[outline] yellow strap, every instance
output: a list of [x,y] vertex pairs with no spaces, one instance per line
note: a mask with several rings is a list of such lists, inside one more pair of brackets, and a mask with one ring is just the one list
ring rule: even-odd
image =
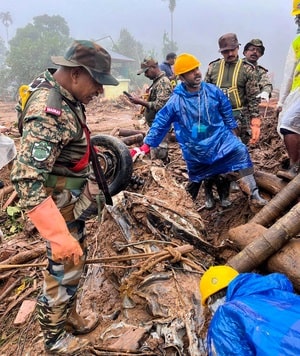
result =
[[221,59],[220,64],[218,75],[216,83],[216,86],[221,87],[222,82],[224,74],[225,62],[225,60],[223,59]]
[[[238,110],[242,109],[242,106],[238,91],[237,85],[238,75],[242,64],[242,60],[240,58],[236,64],[233,72],[232,79],[231,87],[229,88],[228,89],[228,93],[233,95],[235,102],[237,107],[235,108]],[[217,86],[221,88],[224,74],[225,64],[225,60],[221,58],[220,64],[216,85]]]
[[19,94],[21,102],[21,107],[23,111],[24,109],[26,104],[29,98],[31,93],[29,89],[31,88],[27,85],[21,85],[19,89]]

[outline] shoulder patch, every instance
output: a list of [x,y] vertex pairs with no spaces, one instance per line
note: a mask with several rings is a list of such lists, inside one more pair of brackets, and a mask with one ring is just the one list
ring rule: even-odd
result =
[[209,65],[213,63],[215,63],[222,60],[220,59],[222,58],[217,58],[219,59],[214,60],[209,63]]
[[243,64],[251,66],[252,68],[256,68],[255,67],[252,63],[249,62],[245,59],[243,59]]
[[260,65],[257,65],[258,67],[266,72],[268,72],[268,69],[267,69]]
[[50,155],[51,151],[51,146],[46,142],[35,142],[32,149],[32,155],[33,159],[39,162],[45,161]]

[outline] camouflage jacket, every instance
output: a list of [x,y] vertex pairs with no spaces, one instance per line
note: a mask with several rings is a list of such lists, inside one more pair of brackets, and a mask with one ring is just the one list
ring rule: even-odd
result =
[[27,209],[31,208],[39,204],[47,197],[46,182],[51,174],[64,177],[75,177],[82,178],[87,176],[89,172],[89,166],[76,173],[72,171],[71,167],[74,166],[74,162],[78,162],[87,151],[87,138],[77,116],[79,116],[81,121],[85,124],[86,119],[83,105],[76,101],[74,97],[56,82],[49,70],[40,75],[45,78],[61,95],[72,102],[77,113],[76,115],[69,106],[66,101],[62,100],[61,105],[61,114],[57,116],[45,112],[47,105],[50,90],[46,88],[42,88],[35,91],[31,95],[25,108],[25,113],[23,123],[23,131],[19,150],[12,169],[11,176],[11,180],[20,198],[19,203],[22,208]]
[[[217,59],[209,64],[207,72],[204,79],[206,82],[214,84],[220,87],[229,98],[231,102],[233,110],[237,110],[244,111],[246,108],[250,115],[250,118],[259,117],[259,109],[258,105],[260,101],[256,96],[260,93],[256,71],[254,66],[251,64],[242,60],[237,59],[235,62],[227,63],[222,59]],[[236,80],[236,86],[234,83],[234,73]],[[223,75],[221,74],[221,70],[223,71]]]
[[144,114],[146,121],[150,127],[157,112],[163,107],[168,100],[173,91],[172,85],[170,81],[166,76],[164,72],[162,72],[158,77],[154,79],[152,84],[148,90],[148,95],[149,93],[148,100],[149,108],[145,108]]
[[260,92],[264,92],[263,91],[267,92],[271,97],[271,94],[273,90],[273,86],[268,75],[268,70],[263,67],[257,64],[256,69],[258,77],[259,83]]

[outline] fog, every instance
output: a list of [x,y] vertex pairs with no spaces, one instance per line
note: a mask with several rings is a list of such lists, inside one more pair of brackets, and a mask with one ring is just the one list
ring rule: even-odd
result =
[[[218,39],[222,34],[235,31],[241,44],[240,55],[241,57],[244,45],[253,38],[258,38],[262,39],[266,48],[265,54],[260,60],[260,64],[267,68],[273,77],[275,87],[279,86],[282,79],[284,64],[289,45],[296,33],[296,26],[291,15],[292,0],[176,0],[176,5],[173,15],[173,39],[178,45],[177,54],[184,52],[189,52],[197,56],[202,63],[201,69],[204,74],[209,62],[218,58]],[[12,25],[8,28],[10,39],[14,36],[17,29],[26,26],[34,17],[46,14],[62,16],[68,24],[71,36],[78,39],[86,39],[99,40],[99,43],[108,49],[118,40],[121,29],[127,29],[134,38],[141,43],[146,51],[155,50],[158,62],[163,60],[161,50],[165,30],[171,40],[171,15],[168,7],[169,1],[163,0],[53,0],[49,2],[38,0],[0,0],[0,12],[9,12],[13,21]],[[6,28],[0,23],[0,36],[6,40]]]

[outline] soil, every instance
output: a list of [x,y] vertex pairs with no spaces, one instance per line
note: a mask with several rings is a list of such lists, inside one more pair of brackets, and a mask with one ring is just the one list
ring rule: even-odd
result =
[[[198,288],[200,276],[210,265],[224,263],[239,251],[228,237],[228,229],[247,223],[256,212],[249,204],[248,199],[241,191],[231,194],[232,206],[226,209],[217,204],[215,208],[209,211],[204,208],[204,192],[200,192],[197,201],[193,202],[184,189],[187,182],[186,168],[176,141],[169,141],[170,161],[166,166],[160,160],[140,159],[135,162],[133,175],[141,185],[133,181],[125,191],[114,197],[114,207],[105,207],[100,220],[96,218],[87,221],[88,243],[88,259],[93,262],[87,264],[78,299],[78,312],[89,319],[95,312],[101,321],[94,331],[82,337],[90,339],[91,345],[80,355],[205,355],[205,347],[201,340],[205,335],[209,317],[206,310],[201,309]],[[42,288],[42,267],[22,267],[11,270],[0,270],[0,317],[2,328],[0,342],[0,355],[45,355],[41,331],[34,312],[20,325],[15,325],[15,319],[24,300],[35,300]],[[30,224],[24,222],[23,217],[12,218],[5,209],[0,216],[2,233],[0,260],[1,264],[44,263],[44,243]],[[101,99],[90,104],[87,109],[88,124],[93,134],[105,133],[118,136],[118,129],[122,128],[146,130],[137,108],[122,96],[112,102]],[[249,149],[256,171],[275,173],[282,165],[287,157],[283,143],[277,134],[275,114],[276,96],[268,106],[261,106],[262,121],[261,138],[258,144]],[[18,149],[19,137],[15,124],[14,102],[2,103],[0,105],[0,124],[12,129],[8,135],[13,138]],[[10,186],[10,166],[1,169],[1,178],[6,188]],[[194,246],[192,251],[183,256],[175,249],[186,244]],[[153,259],[127,257],[139,253],[156,253]],[[1,208],[11,196],[11,192],[2,196]],[[273,198],[269,193],[262,191],[262,195],[267,199]],[[15,199],[9,206],[13,207],[18,203]],[[125,261],[119,258],[125,255]],[[103,260],[95,263],[95,259]]]

